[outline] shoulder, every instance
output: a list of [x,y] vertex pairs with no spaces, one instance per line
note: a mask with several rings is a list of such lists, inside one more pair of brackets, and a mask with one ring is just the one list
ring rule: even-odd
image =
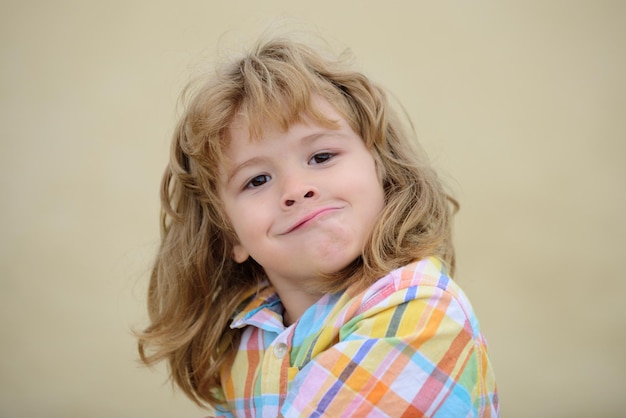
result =
[[391,311],[413,311],[426,312],[437,311],[462,324],[471,326],[478,333],[478,326],[473,309],[469,300],[463,291],[449,275],[442,261],[435,257],[429,257],[404,266],[391,272],[378,280],[374,284],[352,299],[352,302],[358,304],[358,308],[354,309],[355,317],[364,318]]

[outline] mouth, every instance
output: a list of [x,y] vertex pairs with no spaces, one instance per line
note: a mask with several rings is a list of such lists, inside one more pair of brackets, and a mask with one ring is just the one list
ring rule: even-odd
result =
[[324,207],[326,208],[321,208],[313,211],[307,214],[287,229],[282,235],[285,235],[298,230],[304,227],[309,224],[313,221],[321,217],[330,212],[341,209],[337,207]]

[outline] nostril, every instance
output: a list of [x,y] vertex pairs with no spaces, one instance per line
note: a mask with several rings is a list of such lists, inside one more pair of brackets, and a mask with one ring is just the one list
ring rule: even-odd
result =
[[[303,199],[316,197],[316,193],[315,189],[307,191],[304,195],[300,195],[301,191],[296,191],[295,195],[290,193],[288,196],[290,197],[296,197],[296,199],[284,199],[283,203],[284,207],[290,207],[301,201]],[[302,198],[299,196],[303,196]]]

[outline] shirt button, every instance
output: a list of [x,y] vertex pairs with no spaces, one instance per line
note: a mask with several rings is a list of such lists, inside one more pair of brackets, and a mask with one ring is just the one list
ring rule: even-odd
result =
[[273,353],[276,358],[281,359],[286,355],[288,350],[288,346],[284,343],[277,343],[273,350]]

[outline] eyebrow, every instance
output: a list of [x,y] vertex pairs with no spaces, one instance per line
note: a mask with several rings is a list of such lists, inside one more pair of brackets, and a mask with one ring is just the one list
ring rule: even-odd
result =
[[243,169],[250,166],[261,163],[266,160],[266,157],[257,156],[249,159],[237,165],[231,170],[227,172],[226,184],[229,185],[234,177]]
[[[255,156],[240,163],[234,166],[233,169],[227,172],[226,185],[230,184],[233,178],[243,169],[249,166],[261,163],[268,159],[264,156]],[[320,138],[327,136],[340,136],[338,130],[330,129],[331,130],[325,129],[324,130],[315,132],[304,136],[298,140],[306,145],[310,145]]]

